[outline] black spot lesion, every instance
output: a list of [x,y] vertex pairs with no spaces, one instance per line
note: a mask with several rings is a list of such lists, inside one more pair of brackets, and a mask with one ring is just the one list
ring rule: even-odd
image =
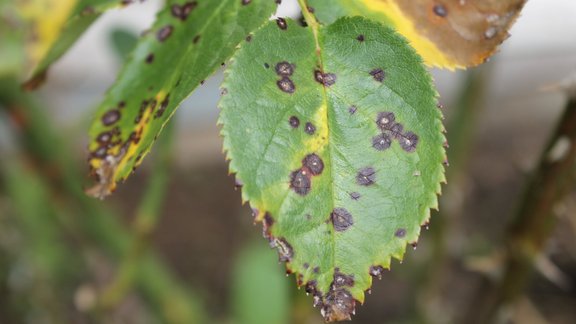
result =
[[158,31],[156,35],[158,41],[163,42],[165,41],[172,35],[174,28],[172,25],[166,25],[161,28]]
[[380,68],[376,68],[369,73],[374,79],[375,80],[379,82],[383,82],[386,76],[385,72],[384,70]]
[[291,173],[290,178],[290,187],[293,191],[302,196],[306,195],[310,192],[312,183],[312,177],[319,176],[322,172],[324,168],[324,164],[322,159],[315,153],[312,153],[305,156],[301,162],[301,167]]
[[320,175],[324,169],[324,165],[323,161],[318,155],[313,153],[308,155],[303,159],[302,163],[303,167],[309,169],[311,174],[315,176]]
[[310,122],[305,123],[304,132],[308,134],[309,135],[313,135],[316,131],[316,127]]
[[299,118],[295,116],[291,116],[289,119],[289,125],[293,128],[298,128],[300,124],[300,122]]
[[290,187],[293,191],[302,196],[306,195],[310,192],[311,188],[311,173],[307,170],[302,168],[292,172],[290,176]]
[[402,228],[398,228],[395,232],[395,237],[399,238],[403,238],[405,237],[407,233],[406,229]]
[[277,75],[281,77],[281,79],[277,81],[277,85],[280,90],[286,93],[290,94],[295,93],[296,87],[292,79],[289,78],[292,76],[295,70],[295,65],[285,61],[283,61],[276,64],[275,69]]
[[287,93],[291,94],[295,92],[296,88],[294,83],[291,79],[287,77],[283,77],[283,78],[277,81],[277,85],[280,90],[286,93]]
[[327,87],[329,87],[335,84],[337,80],[337,76],[333,73],[323,73],[325,72],[319,70],[315,70],[314,73],[314,77],[317,82]]
[[189,15],[198,5],[197,1],[191,1],[185,3],[181,5],[177,4],[173,4],[171,7],[171,13],[174,17],[183,21],[187,19]]
[[354,279],[354,275],[352,274],[349,275],[342,273],[338,267],[336,267],[335,270],[332,283],[334,287],[334,288],[349,287],[353,287],[355,282]]
[[385,133],[382,133],[372,138],[372,145],[376,150],[381,151],[388,149],[391,145],[392,141],[389,136]]
[[276,20],[278,27],[282,30],[286,30],[287,28],[287,23],[285,19],[280,17]]
[[448,15],[448,11],[445,5],[440,3],[438,3],[433,6],[432,10],[435,15],[439,17],[444,18]]
[[338,232],[342,232],[350,228],[354,223],[353,217],[347,209],[343,208],[335,208],[331,214],[330,219],[333,225],[334,229]]
[[295,65],[285,61],[276,64],[275,69],[276,73],[280,76],[283,76],[288,77],[293,75],[295,69]]
[[381,133],[372,139],[372,146],[376,149],[381,151],[389,148],[393,139],[397,140],[402,148],[407,152],[411,153],[415,151],[419,141],[419,137],[414,133],[410,131],[404,132],[404,126],[400,123],[396,121],[396,115],[392,112],[384,111],[377,114],[375,122]]
[[374,168],[370,167],[366,167],[362,169],[357,173],[356,180],[359,185],[365,186],[369,186],[375,183],[376,179],[376,172]]

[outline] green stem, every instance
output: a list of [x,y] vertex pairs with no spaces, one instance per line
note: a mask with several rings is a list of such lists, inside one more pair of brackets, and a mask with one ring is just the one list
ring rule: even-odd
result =
[[153,173],[151,175],[150,182],[137,211],[133,226],[133,239],[125,257],[122,261],[117,275],[103,292],[100,298],[100,309],[105,310],[110,309],[117,305],[125,296],[133,286],[142,258],[146,251],[149,245],[149,239],[155,229],[158,222],[161,211],[162,204],[166,194],[168,184],[171,159],[173,132],[173,125],[168,125],[162,134],[157,145],[159,149]]

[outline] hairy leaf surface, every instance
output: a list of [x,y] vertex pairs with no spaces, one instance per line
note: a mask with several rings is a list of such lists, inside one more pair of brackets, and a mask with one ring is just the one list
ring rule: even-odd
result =
[[428,221],[430,208],[435,208],[443,174],[444,149],[441,119],[432,82],[419,57],[407,43],[392,30],[374,22],[358,17],[341,19],[326,27],[301,27],[292,21],[280,20],[268,24],[254,35],[251,42],[243,44],[227,71],[220,122],[231,170],[243,186],[243,199],[250,202],[257,220],[263,222],[265,236],[278,250],[280,258],[297,277],[298,284],[314,295],[315,303],[328,321],[346,319],[353,313],[355,301],[364,302],[364,292],[371,286],[372,276],[379,277],[384,269],[390,267],[391,257],[402,259],[407,244],[417,240],[421,225]]
[[109,91],[99,109],[91,129],[90,164],[98,178],[99,183],[88,192],[96,197],[103,197],[113,192],[117,182],[126,178],[141,161],[143,156],[148,152],[156,137],[182,101],[226,60],[233,54],[238,44],[270,17],[276,5],[271,0],[254,0],[250,1],[230,0],[214,1],[172,1],[160,12],[152,30],[141,39],[118,79]]
[[475,1],[447,0],[440,2],[432,0],[309,0],[310,5],[314,8],[319,19],[327,24],[344,15],[363,15],[392,25],[404,36],[409,40],[411,44],[430,66],[452,69],[474,66],[482,63],[495,52],[498,46],[509,36],[508,31],[520,12],[526,0],[497,0]]
[[27,45],[28,60],[34,69],[30,78],[26,83],[27,89],[33,89],[41,85],[45,78],[48,67],[64,54],[97,18],[108,9],[122,5],[128,5],[133,1],[105,0],[17,0],[17,7],[20,14],[28,23],[29,41]]

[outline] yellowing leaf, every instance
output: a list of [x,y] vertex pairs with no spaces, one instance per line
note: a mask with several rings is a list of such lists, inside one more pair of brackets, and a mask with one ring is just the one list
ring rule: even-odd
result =
[[452,69],[474,66],[482,63],[496,51],[498,46],[509,36],[508,31],[523,7],[525,0],[488,0],[482,1],[460,0],[446,0],[442,1],[424,0],[359,0],[355,1],[345,0],[309,0],[310,4],[314,7],[318,18],[327,24],[341,15],[365,15],[371,18],[379,20],[395,27],[399,33],[406,37],[429,66]]

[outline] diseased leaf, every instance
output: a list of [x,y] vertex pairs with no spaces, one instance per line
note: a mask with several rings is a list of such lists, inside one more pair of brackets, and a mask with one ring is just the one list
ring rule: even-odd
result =
[[384,269],[390,267],[391,257],[402,259],[407,243],[417,242],[421,225],[429,221],[429,208],[436,208],[445,159],[443,128],[432,82],[419,57],[405,41],[392,30],[363,18],[343,18],[326,27],[301,27],[294,22],[281,19],[270,23],[254,35],[251,43],[244,43],[227,70],[220,122],[231,170],[243,185],[243,199],[251,202],[257,221],[263,222],[264,236],[278,249],[280,260],[286,261],[288,270],[296,274],[298,285],[305,286],[328,321],[347,319],[354,311],[355,301],[364,302],[364,292],[371,286],[372,276],[379,277]]
[[411,44],[430,66],[452,69],[479,65],[492,55],[500,44],[509,36],[508,31],[518,16],[526,0],[495,0],[475,1],[447,0],[439,2],[432,0],[309,0],[310,5],[315,8],[315,12],[321,21],[328,23],[343,15],[363,15],[392,25],[404,36],[409,40]]
[[89,164],[98,178],[98,184],[87,193],[102,198],[114,190],[118,181],[124,180],[141,161],[143,156],[147,154],[156,137],[182,101],[226,60],[233,54],[238,44],[270,17],[276,5],[272,0],[223,0],[221,1],[172,1],[159,14],[152,30],[143,37],[99,108],[90,132],[91,139]]
[[65,53],[93,22],[104,12],[109,9],[117,6],[131,4],[131,0],[122,1],[118,0],[17,0],[17,7],[20,14],[28,23],[29,42],[27,46],[29,65],[35,68],[25,85],[26,89],[33,89],[41,85],[45,79],[48,67]]

